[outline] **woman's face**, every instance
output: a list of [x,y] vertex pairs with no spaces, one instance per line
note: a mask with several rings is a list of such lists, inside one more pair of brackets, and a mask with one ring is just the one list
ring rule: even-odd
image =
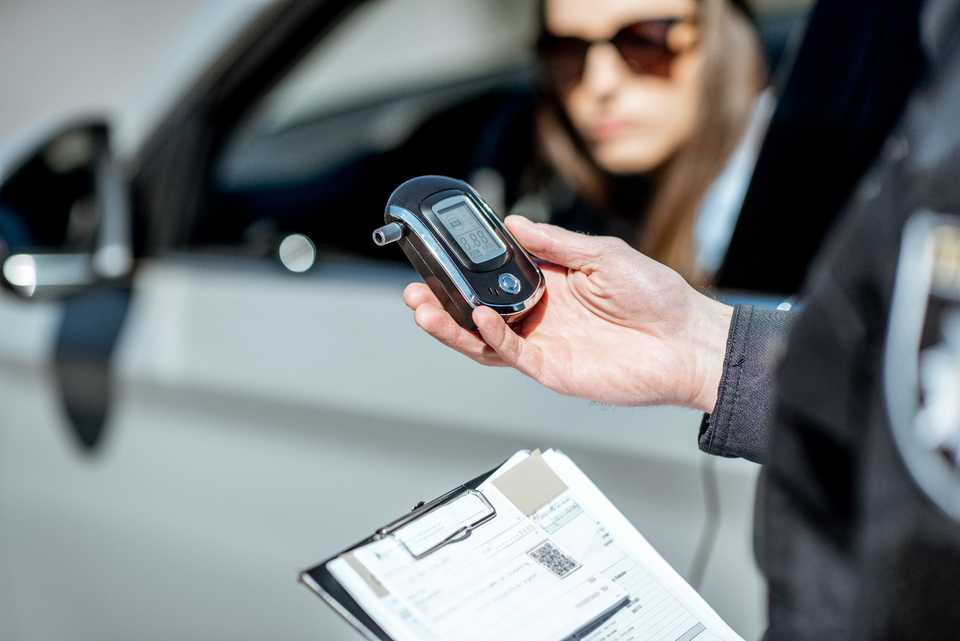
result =
[[[692,24],[678,24],[671,29],[667,39],[678,53],[667,68],[659,73],[634,72],[612,43],[599,43],[589,48],[580,80],[561,88],[561,98],[569,117],[596,162],[607,171],[618,174],[641,173],[651,171],[666,162],[691,136],[696,124],[700,94],[702,59],[699,47],[695,46],[698,28]],[[546,28],[551,36],[570,36],[589,41],[609,39],[624,27],[641,21],[668,18],[696,18],[697,0],[546,0]]]

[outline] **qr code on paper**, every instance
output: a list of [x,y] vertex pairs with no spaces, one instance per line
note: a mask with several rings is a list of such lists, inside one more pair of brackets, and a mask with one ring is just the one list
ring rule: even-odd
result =
[[547,540],[541,543],[527,553],[529,556],[560,578],[566,577],[582,566],[579,563],[569,556],[559,550],[552,542]]

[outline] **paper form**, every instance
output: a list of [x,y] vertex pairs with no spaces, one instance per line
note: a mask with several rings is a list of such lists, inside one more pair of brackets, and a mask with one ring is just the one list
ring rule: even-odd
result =
[[417,562],[410,553],[433,546],[444,531],[475,519],[484,508],[472,499],[452,502],[447,512],[421,518],[402,538],[388,537],[332,561],[327,567],[370,615],[397,641],[563,641],[590,621],[602,620],[576,641],[742,641],[656,552],[576,466],[561,453],[549,451],[543,455],[519,453],[478,489],[498,512],[495,518],[474,530],[469,538],[446,545]]
[[[559,497],[548,507],[534,516],[548,524],[558,520],[560,515],[588,506],[589,517],[622,554],[606,575],[611,576],[629,592],[634,600],[630,608],[620,612],[605,625],[587,637],[584,641],[652,641],[661,639],[676,641],[743,641],[703,599],[656,551],[579,468],[566,455],[556,451],[547,451],[543,458],[569,487],[568,493]],[[577,538],[576,530],[571,529],[570,533],[561,537]],[[561,517],[573,524],[576,517],[569,515]]]
[[[469,538],[443,548],[421,560],[415,560],[400,541],[391,536],[354,551],[354,556],[395,599],[394,608],[398,615],[436,641],[510,641],[560,641],[611,611],[626,604],[627,593],[608,579],[597,576],[596,569],[567,556],[524,515],[496,491],[487,496],[497,512],[497,517],[474,531]],[[429,521],[429,514],[419,521]]]

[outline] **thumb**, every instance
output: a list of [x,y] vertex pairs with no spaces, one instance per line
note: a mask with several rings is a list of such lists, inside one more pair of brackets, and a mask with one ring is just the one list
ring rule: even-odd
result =
[[505,218],[505,223],[520,244],[530,253],[542,259],[564,267],[577,270],[603,254],[603,239],[571,231],[552,225],[533,222],[522,216],[512,215]]

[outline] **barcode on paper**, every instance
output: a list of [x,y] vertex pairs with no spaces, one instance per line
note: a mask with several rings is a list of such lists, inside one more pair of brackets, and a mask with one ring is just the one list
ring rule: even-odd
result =
[[581,566],[578,562],[558,549],[551,541],[547,540],[541,543],[529,551],[528,555],[558,577],[563,578],[571,574]]

